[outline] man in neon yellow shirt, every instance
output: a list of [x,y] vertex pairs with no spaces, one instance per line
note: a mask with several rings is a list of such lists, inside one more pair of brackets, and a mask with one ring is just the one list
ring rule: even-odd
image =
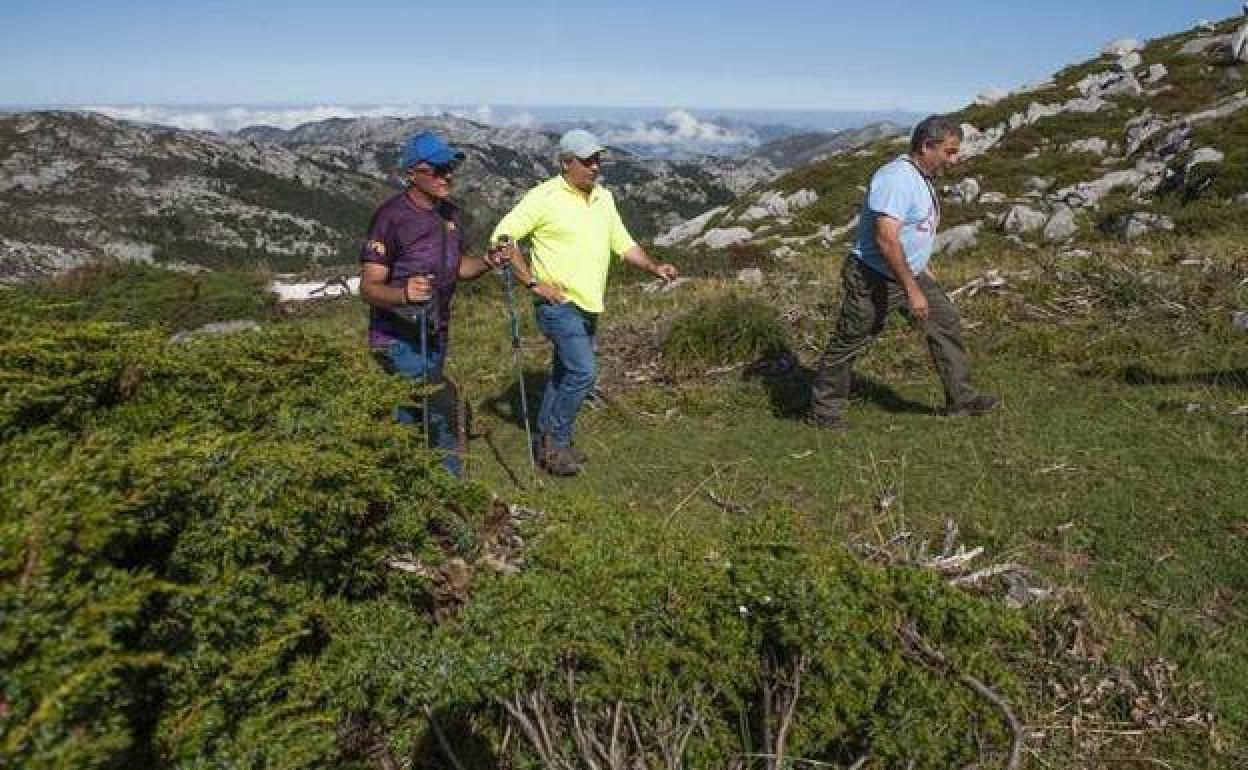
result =
[[538,419],[540,437],[537,452],[542,467],[553,475],[570,476],[578,473],[585,458],[571,447],[574,424],[582,402],[593,386],[596,375],[594,343],[598,318],[603,311],[607,275],[612,252],[628,262],[669,282],[679,275],[674,265],[655,263],[631,237],[620,218],[611,192],[597,185],[604,148],[589,131],[577,129],[564,134],[559,143],[560,175],[536,186],[499,222],[491,238],[497,245],[504,235],[514,242],[529,240],[531,265],[513,257],[517,276],[535,295],[537,322],[553,347],[552,363]]

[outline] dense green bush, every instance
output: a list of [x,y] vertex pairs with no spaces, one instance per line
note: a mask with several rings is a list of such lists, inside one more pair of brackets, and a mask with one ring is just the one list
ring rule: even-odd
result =
[[[623,517],[607,505],[533,515],[514,525],[527,544],[506,570],[488,559],[500,517],[482,488],[453,481],[389,413],[405,388],[382,376],[363,353],[336,338],[276,325],[257,333],[171,344],[164,328],[48,318],[48,307],[13,297],[0,314],[0,670],[0,764],[34,768],[135,767],[446,767],[452,753],[466,767],[578,767],[601,746],[614,745],[619,762],[694,768],[757,765],[756,756],[779,753],[844,764],[868,752],[885,766],[956,767],[1005,744],[994,710],[955,681],[903,655],[895,630],[912,622],[964,670],[1017,694],[999,655],[1022,630],[1013,616],[948,588],[933,574],[868,566],[782,517],[745,516],[718,529],[677,529],[651,517]],[[718,312],[761,312],[736,300]]]
[[83,267],[48,278],[11,297],[29,318],[41,317],[69,321],[93,320],[122,322],[138,326],[157,325],[171,329],[191,329],[210,322],[237,319],[269,320],[276,317],[276,296],[268,291],[266,278],[260,273],[238,271],[180,272],[147,265],[102,263]]
[[679,367],[731,364],[777,354],[789,348],[789,331],[774,307],[759,299],[729,295],[700,303],[691,311],[676,321],[663,342],[663,355],[668,362]]

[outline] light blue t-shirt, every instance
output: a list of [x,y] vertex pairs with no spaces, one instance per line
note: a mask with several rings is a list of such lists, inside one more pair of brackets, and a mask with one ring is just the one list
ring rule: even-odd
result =
[[859,225],[857,239],[851,253],[870,267],[886,276],[893,277],[876,242],[875,233],[876,221],[882,214],[901,222],[900,241],[910,269],[916,275],[924,270],[931,256],[935,235],[939,222],[940,212],[934,189],[928,179],[903,155],[881,167],[871,179]]

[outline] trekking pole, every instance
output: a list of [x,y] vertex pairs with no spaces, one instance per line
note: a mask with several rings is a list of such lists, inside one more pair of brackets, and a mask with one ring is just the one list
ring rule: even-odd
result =
[[[520,403],[520,415],[525,431],[527,451],[533,476],[537,476],[536,463],[527,403],[527,396],[524,378],[523,361],[518,315],[516,311],[514,295],[514,276],[511,264],[504,264],[502,268],[507,303],[510,320],[510,326],[513,360],[516,371]],[[503,235],[498,238],[498,243],[505,248],[512,242],[508,236]]]
[[[428,388],[429,382],[428,315],[429,303],[435,299],[432,293],[429,297],[410,306],[395,308],[393,312],[408,322],[419,326],[419,347],[421,359],[421,372],[416,381],[421,393],[421,417],[425,443],[427,447],[431,444]],[[435,278],[435,274],[427,273],[422,276],[431,281]]]

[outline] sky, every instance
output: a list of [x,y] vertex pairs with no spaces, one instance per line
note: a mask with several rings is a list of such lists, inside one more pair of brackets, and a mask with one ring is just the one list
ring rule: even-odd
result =
[[1098,54],[1105,42],[1124,37],[1147,39],[1188,29],[1200,19],[1218,20],[1240,14],[1240,3],[1223,0],[953,0],[842,2],[835,0],[633,0],[617,3],[558,0],[485,1],[368,0],[0,0],[0,105],[564,105],[837,110],[903,110],[930,112],[957,109],[987,87],[1011,89]]

